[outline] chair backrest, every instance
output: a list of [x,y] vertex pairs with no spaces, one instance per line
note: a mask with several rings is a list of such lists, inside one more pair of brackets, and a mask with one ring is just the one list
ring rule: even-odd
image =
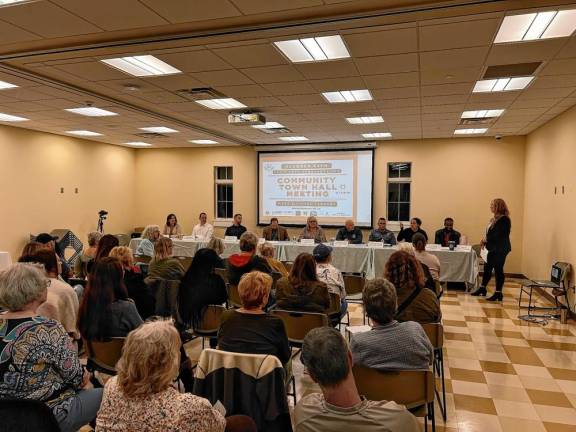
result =
[[97,367],[114,374],[116,370],[116,364],[120,358],[125,341],[125,337],[114,337],[107,341],[99,341],[83,340],[87,351],[87,358]]
[[208,305],[204,310],[202,314],[202,318],[198,326],[194,330],[198,333],[213,333],[218,331],[220,324],[222,315],[226,308],[220,305]]
[[223,279],[225,283],[228,283],[228,274],[227,269],[223,268],[214,268],[215,274],[219,275]]
[[560,284],[564,284],[564,287],[567,287],[569,281],[571,269],[571,264],[564,262],[556,262],[552,265],[551,272],[551,281],[556,283],[560,285]]
[[282,319],[284,323],[289,342],[292,344],[302,344],[304,339],[308,332],[314,328],[328,326],[329,322],[327,315],[322,313],[304,312],[282,310],[278,309],[274,309],[270,313]]
[[353,373],[359,393],[370,400],[379,401],[386,400],[405,405],[408,409],[418,407],[434,401],[434,377],[432,371],[428,370],[422,371],[381,371],[357,365],[353,367]]
[[173,258],[178,259],[185,271],[187,271],[190,266],[192,262],[193,257],[183,256],[173,256]]
[[363,290],[365,283],[365,278],[359,275],[349,274],[344,273],[343,276],[345,286],[346,294],[351,295],[361,294]]
[[428,323],[426,324],[421,324],[431,343],[434,349],[443,349],[444,334],[443,325],[440,323]]
[[238,308],[242,307],[242,303],[239,294],[237,285],[229,284],[228,285],[228,295],[229,303],[234,307]]
[[330,298],[330,305],[328,311],[325,313],[329,316],[337,314],[339,314],[341,309],[341,302],[340,297],[338,294],[330,292],[329,294]]
[[129,235],[125,234],[114,234],[114,236],[118,239],[119,243],[119,246],[128,246],[130,242],[131,237]]
[[60,432],[60,427],[51,409],[43,402],[35,400],[25,399],[0,399],[0,432]]

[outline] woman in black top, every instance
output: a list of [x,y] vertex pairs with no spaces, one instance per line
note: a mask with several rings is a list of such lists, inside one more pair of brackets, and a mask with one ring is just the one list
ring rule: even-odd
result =
[[411,243],[412,241],[413,234],[420,233],[428,240],[427,233],[421,229],[422,222],[420,218],[415,217],[410,220],[410,227],[404,229],[402,223],[400,226],[401,230],[398,234],[397,238],[397,242],[404,241]]
[[494,270],[496,282],[496,292],[486,300],[491,301],[501,301],[503,298],[502,289],[505,281],[504,270],[504,266],[506,258],[511,249],[510,235],[511,227],[511,222],[508,208],[504,200],[500,199],[494,199],[490,205],[490,209],[494,215],[490,222],[486,232],[486,236],[481,243],[488,251],[487,261],[484,266],[483,277],[481,285],[472,295],[477,296],[486,295],[486,287],[490,280],[492,275],[492,270]]

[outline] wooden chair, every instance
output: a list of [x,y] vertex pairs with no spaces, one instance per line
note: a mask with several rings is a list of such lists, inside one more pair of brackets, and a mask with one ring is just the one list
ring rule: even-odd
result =
[[172,258],[178,259],[185,271],[187,271],[190,266],[192,262],[193,257],[183,256],[175,256]]
[[442,323],[429,323],[427,324],[421,324],[429,339],[434,349],[433,372],[441,380],[442,397],[441,399],[439,393],[435,385],[435,391],[438,404],[441,410],[442,416],[445,422],[447,417],[446,408],[446,402],[445,379],[444,373],[443,350],[444,332]]
[[434,385],[434,374],[431,370],[421,371],[381,371],[357,365],[352,368],[354,376],[359,393],[369,400],[377,401],[390,400],[403,405],[418,417],[424,417],[425,431],[428,431],[428,418],[432,424],[432,431],[435,432],[434,399],[435,394]]
[[280,318],[284,323],[290,346],[299,350],[292,356],[297,355],[303,343],[305,337],[310,330],[319,327],[329,326],[329,320],[327,315],[322,313],[306,312],[292,311],[277,309],[272,309],[271,314]]
[[[116,375],[116,364],[120,358],[125,341],[125,337],[113,337],[106,341],[93,341],[84,339],[84,346],[86,347],[87,361],[86,369],[92,373],[98,371],[110,375]],[[91,380],[95,387],[102,387],[101,383],[95,378]]]
[[434,281],[435,285],[435,292],[438,299],[440,299],[444,293],[444,288],[443,283],[438,280],[436,280]]
[[200,337],[202,338],[202,347],[204,350],[205,338],[212,338],[217,336],[218,331],[220,324],[222,315],[226,308],[220,305],[208,305],[204,310],[202,314],[202,318],[198,326],[193,327],[191,332],[193,336]]
[[242,304],[238,290],[238,285],[228,284],[227,288],[228,290],[228,303],[234,308],[241,308]]
[[[366,324],[366,315],[363,307],[362,296],[363,289],[366,281],[362,275],[352,274],[343,273],[343,277],[345,286],[346,294],[347,294],[346,299],[349,304],[358,304],[362,305],[363,315],[363,324]],[[350,319],[349,312],[347,312],[348,325],[350,325]]]

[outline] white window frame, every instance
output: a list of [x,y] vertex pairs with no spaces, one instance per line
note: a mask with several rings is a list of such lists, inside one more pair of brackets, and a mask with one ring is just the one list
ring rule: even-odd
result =
[[[232,185],[233,195],[234,193],[234,170],[233,166],[214,166],[214,213],[215,217],[213,225],[217,227],[228,227],[233,220],[233,215],[229,218],[218,218],[218,185]],[[232,168],[232,179],[218,179],[218,168]],[[234,200],[232,200],[232,205],[233,209],[232,213],[234,213]]]
[[[401,183],[405,183],[410,184],[410,199],[408,202],[410,210],[409,213],[411,213],[412,211],[412,190],[411,186],[412,180],[411,176],[409,177],[389,177],[389,171],[390,165],[394,164],[403,163],[410,165],[410,171],[412,174],[412,162],[405,162],[388,162],[386,166],[387,183],[386,198],[386,212],[387,222],[389,219],[388,209],[389,203],[388,199],[389,193],[389,188],[390,184],[394,183],[396,184]],[[390,224],[394,227],[395,224],[397,224],[397,229],[400,230],[400,223],[405,225],[409,223],[409,220],[405,221],[390,221]],[[403,201],[401,202],[397,202],[398,204],[406,202]],[[411,217],[409,214],[409,218]]]

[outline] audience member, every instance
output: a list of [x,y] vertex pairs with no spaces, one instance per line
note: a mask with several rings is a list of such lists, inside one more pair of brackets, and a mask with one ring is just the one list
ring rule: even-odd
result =
[[262,236],[266,241],[288,241],[289,237],[286,228],[279,225],[278,218],[274,217],[270,219],[270,225],[264,228]]
[[361,244],[363,240],[362,232],[357,226],[356,228],[353,220],[350,219],[345,221],[345,226],[339,229],[336,236],[336,241],[342,241],[346,240],[351,244]]
[[151,257],[154,256],[154,243],[159,239],[161,235],[160,230],[158,225],[147,225],[141,235],[142,240],[138,246],[136,252],[137,255],[142,255]]
[[330,308],[330,299],[326,283],[319,281],[316,271],[316,263],[312,255],[307,253],[301,253],[296,257],[289,275],[278,280],[276,287],[276,300],[279,308],[289,310],[316,312],[324,313]]
[[445,247],[449,246],[449,242],[454,242],[455,246],[460,243],[461,234],[453,229],[454,223],[453,218],[449,217],[444,219],[444,228],[436,231],[435,236],[435,244],[439,244]]
[[111,337],[125,337],[128,333],[142,324],[142,320],[133,302],[129,300],[127,291],[123,279],[123,267],[118,259],[111,257],[105,257],[96,263],[92,272],[89,276],[87,286],[80,307],[78,322],[78,327],[83,338],[90,340],[105,340]]
[[318,224],[317,220],[315,216],[308,216],[306,225],[303,229],[299,237],[299,240],[304,239],[314,239],[315,243],[326,242],[326,238],[323,230]]
[[207,248],[214,250],[219,257],[224,253],[225,247],[223,240],[217,237],[212,237],[208,243]]
[[124,271],[123,281],[126,287],[129,298],[133,300],[142,319],[146,319],[155,314],[155,298],[149,288],[144,281],[144,277],[136,265],[134,265],[132,252],[130,248],[125,246],[117,246],[111,250],[109,256],[117,258],[120,262]]
[[34,241],[31,241],[27,243],[26,244],[22,250],[20,257],[29,255],[33,255],[38,251],[45,248],[46,247],[42,244],[38,242]]
[[397,299],[396,290],[393,284],[382,278],[367,281],[362,296],[364,309],[372,324],[372,329],[367,332],[353,334],[351,342],[351,349],[353,356],[354,364],[382,370],[427,370],[432,363],[433,355],[433,348],[428,337],[420,324],[411,321],[399,322],[395,319],[397,308]]
[[258,242],[258,238],[251,232],[246,232],[240,236],[239,248],[241,252],[230,256],[227,261],[228,279],[229,283],[234,285],[238,284],[242,275],[255,270],[269,274],[273,272],[269,266],[265,258],[256,255],[256,250]]
[[302,361],[313,381],[319,385],[323,394],[313,393],[300,399],[294,411],[296,432],[316,432],[337,431],[358,432],[375,432],[390,431],[417,432],[421,431],[421,426],[415,417],[402,406],[392,401],[369,401],[359,394],[352,372],[352,356],[345,340],[337,330],[329,327],[321,327],[311,330],[305,337],[301,355]]
[[103,235],[99,232],[95,231],[88,234],[88,246],[77,258],[74,264],[74,271],[75,277],[83,279],[87,277],[88,271],[88,263],[94,260],[97,250],[98,244]]
[[369,241],[383,242],[383,243],[392,245],[396,245],[397,243],[396,237],[393,232],[387,229],[386,226],[387,222],[385,218],[382,217],[378,219],[378,227],[372,230],[369,237]]
[[227,228],[225,232],[225,236],[233,236],[237,238],[239,238],[247,231],[246,227],[242,226],[242,215],[238,213],[234,215],[233,220],[233,225],[232,225],[228,227]]
[[[427,265],[419,261],[418,261],[424,276],[425,284],[424,282],[424,287],[431,289],[432,291],[436,291],[435,281]],[[413,244],[405,242],[400,242],[397,246],[397,251],[403,251],[410,254],[411,256],[415,257],[415,252]]]
[[[178,223],[177,218],[175,214],[169,214],[167,217],[166,223],[163,229],[162,234],[170,237],[178,237],[182,235],[181,227]],[[142,236],[144,238],[144,232]]]
[[347,306],[345,286],[342,272],[332,265],[332,247],[324,244],[318,244],[313,251],[313,256],[316,262],[316,273],[319,281],[324,282],[327,286],[329,292],[339,295],[341,301],[340,316],[343,316],[347,310]]
[[427,240],[428,237],[425,231],[421,229],[422,221],[418,218],[412,218],[410,221],[410,226],[404,229],[401,223],[401,230],[397,237],[398,242],[403,241],[410,243],[412,242],[412,236],[416,233],[420,233],[424,235]]
[[242,276],[238,287],[238,291],[242,305],[241,309],[224,311],[218,335],[218,344],[219,348],[226,351],[255,354],[268,354],[275,355],[286,368],[291,357],[291,352],[284,324],[280,318],[267,314],[264,309],[268,302],[272,284],[272,278],[267,274],[257,271],[253,271]]
[[41,233],[36,236],[35,241],[44,245],[44,247],[56,253],[57,258],[60,268],[60,274],[62,278],[66,281],[72,276],[72,271],[69,265],[64,256],[63,252],[55,241],[58,240],[58,236],[53,236],[47,233]]
[[149,265],[147,279],[181,280],[185,272],[180,260],[173,257],[173,241],[169,238],[164,237],[159,239],[154,246],[155,253],[154,258],[150,261]]
[[266,259],[268,266],[275,272],[279,273],[283,276],[288,276],[288,272],[286,268],[283,263],[278,260],[274,258],[275,253],[275,249],[270,243],[264,243],[259,246],[259,254]]
[[172,385],[179,372],[181,341],[177,330],[170,321],[154,321],[146,323],[128,335],[117,368],[117,376],[111,378],[106,384],[96,424],[96,432],[129,431],[147,432],[166,431],[176,431],[221,432],[225,430],[226,420],[207,400],[189,393],[181,393]]
[[440,305],[435,293],[431,290],[424,287],[425,279],[422,267],[415,257],[407,252],[403,251],[397,251],[390,256],[385,266],[385,270],[384,277],[396,287],[399,306],[396,315],[396,319],[401,322],[408,321],[415,321],[421,323],[429,323],[440,322],[441,316]]
[[72,287],[62,280],[58,279],[58,265],[55,253],[46,249],[37,251],[35,255],[24,256],[19,259],[20,262],[27,263],[35,263],[43,266],[48,281],[47,296],[46,301],[37,308],[37,314],[44,317],[58,321],[74,339],[79,339],[79,334],[77,328],[77,320],[79,305],[78,296]]
[[93,262],[96,263],[103,258],[108,257],[111,250],[115,247],[119,246],[119,241],[117,237],[113,235],[108,234],[105,235],[99,240],[95,256]]
[[102,396],[102,389],[82,390],[89,383],[89,374],[83,368],[79,360],[76,348],[61,324],[53,320],[38,316],[37,309],[47,298],[47,287],[49,283],[40,268],[30,264],[19,263],[11,266],[0,273],[0,306],[8,310],[0,316],[0,350],[2,357],[0,364],[0,398],[25,399],[39,400],[45,403],[53,412],[62,432],[73,432],[95,419],[99,408]]
[[199,223],[194,226],[192,234],[194,238],[200,240],[205,241],[209,241],[213,237],[214,233],[214,228],[212,224],[207,223],[207,214],[203,212],[199,214]]
[[438,281],[440,277],[441,265],[438,257],[426,251],[426,239],[421,233],[416,233],[412,239],[412,243],[414,247],[416,259],[427,267],[434,281]]

